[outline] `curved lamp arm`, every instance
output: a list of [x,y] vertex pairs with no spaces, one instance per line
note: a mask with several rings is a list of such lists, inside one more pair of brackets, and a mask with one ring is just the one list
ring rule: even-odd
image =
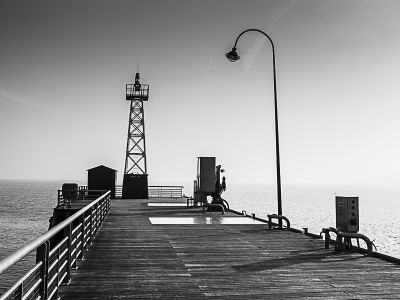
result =
[[[231,51],[225,54],[228,60],[232,62],[235,62],[240,59],[240,56],[237,54],[236,49],[238,48],[236,48],[238,41],[242,35],[246,33],[251,31],[258,32],[264,35],[270,41],[272,48],[273,57],[273,61],[274,71],[275,69],[275,49],[274,44],[272,40],[268,34],[261,30],[252,28],[253,29],[248,29],[239,34]],[[275,70],[274,73],[275,75]]]
[[236,40],[234,46],[236,48],[237,43],[240,37],[247,32],[253,31],[258,32],[262,34],[267,37],[271,44],[273,49],[274,49],[274,45],[272,39],[269,37],[270,36],[263,31],[258,29],[251,28],[253,29],[248,29],[239,34],[239,35]]

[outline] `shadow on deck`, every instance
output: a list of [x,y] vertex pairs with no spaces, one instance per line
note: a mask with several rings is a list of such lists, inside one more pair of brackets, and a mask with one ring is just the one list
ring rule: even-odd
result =
[[[400,294],[400,284],[398,280],[400,267],[394,264],[360,254],[352,253],[339,254],[331,250],[325,250],[323,241],[290,231],[266,230],[268,224],[216,224],[222,216],[215,212],[211,214],[201,214],[201,208],[148,206],[147,202],[161,202],[161,198],[149,200],[112,200],[112,207],[97,236],[83,260],[78,263],[78,269],[73,272],[70,284],[61,288],[60,299],[135,299],[154,298],[169,299],[244,298],[275,299],[300,298],[349,299],[398,298]],[[205,220],[196,224],[152,224],[148,218],[161,217],[171,217],[184,218],[195,217]],[[243,217],[227,213],[226,218],[243,218]]]

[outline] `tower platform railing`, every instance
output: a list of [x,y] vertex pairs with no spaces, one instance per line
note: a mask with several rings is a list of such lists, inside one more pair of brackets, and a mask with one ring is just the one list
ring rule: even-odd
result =
[[138,100],[147,101],[149,96],[149,85],[145,84],[141,84],[140,87],[140,89],[135,88],[135,84],[126,84],[126,100]]

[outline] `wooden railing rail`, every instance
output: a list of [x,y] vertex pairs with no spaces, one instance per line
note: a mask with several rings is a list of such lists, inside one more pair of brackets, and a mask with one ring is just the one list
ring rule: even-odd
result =
[[[36,265],[31,269],[7,291],[0,298],[0,300],[11,299],[54,299],[58,297],[58,291],[60,284],[70,282],[71,269],[76,267],[77,260],[82,259],[84,251],[92,241],[99,227],[110,209],[110,200],[111,190],[107,192],[44,234],[4,259],[0,261],[0,275],[30,253],[36,250]],[[56,245],[52,245],[57,238],[59,239],[62,234],[61,240]]]

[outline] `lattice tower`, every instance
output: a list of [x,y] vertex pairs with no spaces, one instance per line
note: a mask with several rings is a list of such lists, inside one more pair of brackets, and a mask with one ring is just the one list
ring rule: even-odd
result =
[[134,84],[126,84],[126,100],[130,100],[130,111],[128,131],[126,152],[125,169],[124,174],[147,174],[146,152],[145,143],[144,107],[142,102],[148,100],[149,85],[140,83],[140,77],[139,73],[136,73]]

